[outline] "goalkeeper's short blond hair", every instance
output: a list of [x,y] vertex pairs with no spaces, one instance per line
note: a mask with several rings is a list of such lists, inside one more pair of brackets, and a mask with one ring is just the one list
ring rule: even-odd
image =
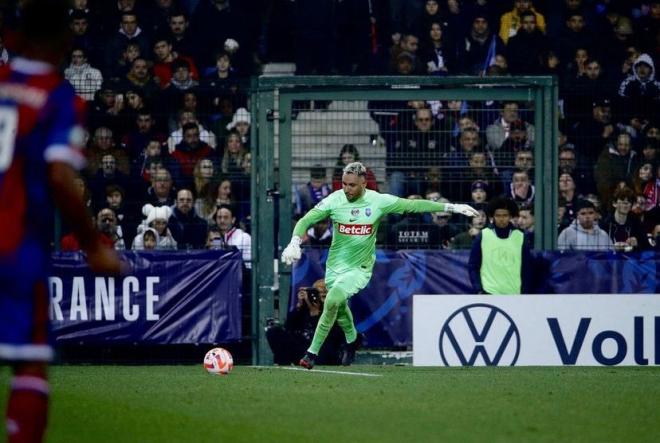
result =
[[343,170],[344,175],[345,174],[354,174],[358,176],[361,176],[366,177],[367,171],[365,166],[360,162],[352,162],[345,166]]

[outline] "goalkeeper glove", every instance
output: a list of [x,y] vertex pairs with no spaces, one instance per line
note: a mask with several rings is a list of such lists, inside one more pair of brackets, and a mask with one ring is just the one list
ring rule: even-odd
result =
[[281,261],[287,265],[291,265],[297,261],[301,258],[301,247],[300,249],[301,238],[297,236],[293,236],[290,242],[286,248],[282,251]]
[[471,205],[463,204],[445,203],[445,210],[452,213],[458,213],[470,217],[478,216],[480,213],[470,206]]

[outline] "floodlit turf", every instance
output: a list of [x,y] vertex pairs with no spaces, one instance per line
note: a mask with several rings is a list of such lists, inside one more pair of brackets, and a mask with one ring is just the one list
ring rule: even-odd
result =
[[[319,369],[379,374],[380,378],[269,368],[236,367],[228,377],[207,375],[201,365],[193,366],[59,366],[51,369],[52,404],[47,442],[245,442],[357,442],[520,441],[611,442],[660,441],[660,368],[423,368],[382,366],[324,367]],[[0,367],[0,405],[4,410],[9,370]],[[0,441],[4,441],[3,429],[0,425]]]

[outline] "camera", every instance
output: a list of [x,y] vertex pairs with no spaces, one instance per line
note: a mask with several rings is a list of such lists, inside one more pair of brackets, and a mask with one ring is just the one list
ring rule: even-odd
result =
[[320,293],[318,289],[311,287],[307,288],[304,288],[305,291],[307,295],[308,299],[310,303],[319,303],[320,301]]

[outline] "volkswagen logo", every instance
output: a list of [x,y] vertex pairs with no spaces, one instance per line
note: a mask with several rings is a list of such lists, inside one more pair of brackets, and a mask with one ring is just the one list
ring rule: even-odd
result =
[[517,360],[520,350],[520,335],[517,327],[510,316],[500,308],[486,304],[479,303],[465,306],[452,313],[443,326],[439,338],[439,349],[443,363],[447,366],[471,366],[475,365],[500,366],[514,366]]

